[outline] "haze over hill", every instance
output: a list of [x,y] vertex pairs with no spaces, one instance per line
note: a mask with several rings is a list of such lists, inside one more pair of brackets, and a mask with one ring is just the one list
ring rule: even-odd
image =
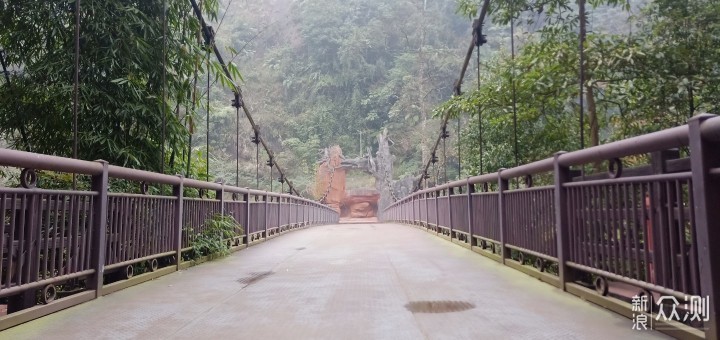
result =
[[[279,153],[281,164],[288,164],[294,182],[305,190],[311,185],[320,149],[340,144],[346,156],[356,157],[377,150],[375,135],[387,127],[395,157],[395,177],[417,175],[421,165],[429,156],[429,149],[436,138],[439,122],[429,118],[436,105],[450,98],[471,34],[471,19],[458,13],[456,0],[412,1],[355,0],[351,1],[324,0],[308,1],[279,0],[253,1],[225,0],[220,3],[222,24],[215,23],[218,44],[232,47],[239,53],[235,59],[243,75],[246,99],[262,127],[262,132]],[[218,88],[212,90],[213,106],[211,122],[213,155],[218,161],[231,159],[234,152],[234,113],[228,104],[229,93]],[[590,29],[614,32],[629,29],[628,14],[620,9],[606,7],[593,12]],[[481,50],[482,60],[488,60],[500,50],[509,51],[509,27],[487,23],[485,31],[489,42]],[[255,154],[248,127],[244,125],[241,150],[243,181],[254,184]],[[450,163],[457,164],[456,133],[453,127],[446,152]],[[476,80],[474,62],[465,80],[465,89],[474,89]],[[212,170],[232,176],[235,167],[229,162]],[[519,25],[518,31],[537,30],[542,16],[536,15],[536,25]],[[517,45],[522,45],[528,36],[518,32]],[[261,167],[261,174],[267,186],[268,167]],[[204,139],[198,137],[196,147],[204,147]],[[198,135],[203,136],[203,123],[199,122]],[[261,165],[266,160],[261,153]]]

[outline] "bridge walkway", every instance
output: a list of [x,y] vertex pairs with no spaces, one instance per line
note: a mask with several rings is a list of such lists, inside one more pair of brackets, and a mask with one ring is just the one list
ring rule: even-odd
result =
[[0,339],[50,339],[212,339],[223,338],[268,339],[466,339],[504,338],[533,339],[639,339],[665,337],[654,331],[633,331],[631,320],[570,295],[517,271],[415,228],[394,224],[345,224],[316,227],[290,233],[223,258],[162,277],[0,332]]

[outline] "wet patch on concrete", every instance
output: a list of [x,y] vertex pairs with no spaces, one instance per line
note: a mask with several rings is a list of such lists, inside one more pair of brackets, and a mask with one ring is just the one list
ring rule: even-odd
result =
[[271,271],[266,271],[264,272],[256,272],[250,273],[247,277],[241,278],[236,281],[239,283],[244,284],[247,286],[251,285],[275,273]]
[[468,310],[475,308],[475,305],[471,303],[463,301],[412,301],[405,305],[406,309],[413,313],[445,313],[458,312]]

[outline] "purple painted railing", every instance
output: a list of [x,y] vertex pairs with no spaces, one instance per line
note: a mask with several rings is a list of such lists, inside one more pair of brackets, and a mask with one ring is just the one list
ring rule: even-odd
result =
[[[151,272],[167,267],[180,268],[187,252],[192,250],[191,237],[205,229],[207,220],[216,214],[231,215],[246,231],[227,239],[227,244],[236,249],[299,227],[338,222],[338,214],[328,207],[300,197],[254,190],[113,166],[101,161],[91,162],[5,149],[0,149],[0,165],[23,169],[20,176],[22,188],[0,187],[0,304],[8,304],[8,316],[0,316],[0,330],[71,304],[53,300],[59,295],[71,295],[76,292],[91,292],[94,298],[103,294],[103,285],[129,278],[139,270]],[[75,174],[81,179],[90,179],[90,188],[86,190],[51,190],[37,187],[37,172],[43,170]],[[109,192],[109,179],[129,183],[140,188],[140,194]],[[201,194],[199,198],[183,197],[186,189],[196,189],[203,193],[214,192],[213,198]],[[28,308],[39,303],[50,307],[44,311],[21,315]],[[150,185],[165,192],[166,196],[146,194]]]
[[[383,220],[415,224],[511,266],[533,265],[522,270],[557,277],[550,280],[566,291],[569,285],[595,286],[599,294],[628,299],[635,294],[656,297],[670,295],[682,299],[687,296],[710,297],[709,321],[688,325],[705,331],[705,338],[717,339],[720,298],[720,116],[698,115],[683,126],[569,153],[561,152],[550,158],[513,168],[449,183],[416,192],[394,203],[383,212]],[[646,165],[623,169],[623,157],[635,163],[647,160]],[[600,164],[608,164],[608,172],[589,173],[588,169],[598,168]],[[532,181],[541,182],[545,178],[543,186],[534,186]],[[679,150],[690,156],[681,159]]]

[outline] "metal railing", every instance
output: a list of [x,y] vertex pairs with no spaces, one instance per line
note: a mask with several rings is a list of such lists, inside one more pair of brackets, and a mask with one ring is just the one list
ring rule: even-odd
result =
[[[228,246],[236,249],[298,227],[338,222],[338,214],[327,206],[296,196],[248,189],[109,165],[103,161],[92,162],[4,149],[0,149],[0,165],[22,169],[19,188],[0,187],[0,303],[8,303],[8,316],[0,318],[0,330],[23,321],[7,321],[13,314],[38,304],[36,293],[40,292],[40,304],[51,302],[60,290],[69,287],[82,292],[92,292],[93,298],[103,294],[103,285],[118,278],[127,280],[140,266],[151,272],[167,267],[178,270],[192,249],[192,236],[205,230],[208,219],[218,214],[231,216],[245,229],[226,239]],[[89,190],[58,190],[37,188],[38,170],[75,174],[89,180]],[[125,181],[126,187],[138,187],[141,193],[111,192],[109,186],[110,179]],[[147,194],[149,185],[161,189],[166,195]],[[197,188],[200,197],[185,197],[185,191]],[[203,193],[215,192],[213,199]],[[31,317],[42,316],[43,311]]]
[[[609,295],[628,301],[634,295],[656,298],[668,295],[681,299],[691,296],[709,297],[709,319],[702,323],[688,324],[696,330],[705,330],[705,338],[718,339],[718,307],[720,303],[720,116],[700,115],[691,119],[687,125],[569,153],[559,152],[553,157],[517,167],[453,182],[415,192],[388,207],[383,213],[383,220],[418,225],[499,261],[538,276],[552,276],[548,281],[569,292],[576,286],[594,287],[601,296]],[[623,169],[622,158],[641,159],[649,155],[649,165]],[[588,174],[583,170],[607,162],[608,173]],[[689,153],[689,157],[680,159],[678,147]],[[547,185],[533,186],[533,180],[546,183]]]

